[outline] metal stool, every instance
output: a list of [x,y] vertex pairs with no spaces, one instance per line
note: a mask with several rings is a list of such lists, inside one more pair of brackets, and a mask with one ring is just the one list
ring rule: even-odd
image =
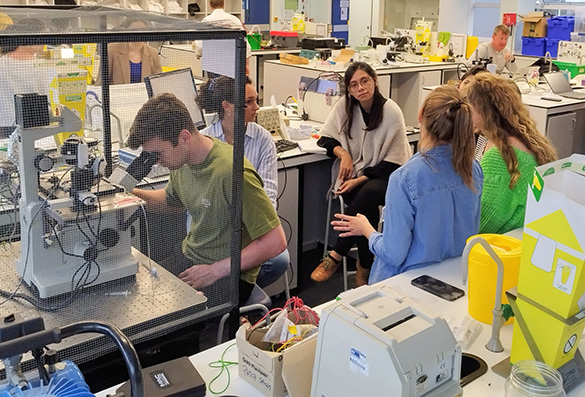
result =
[[[272,303],[270,298],[262,288],[255,284],[251,294],[248,300],[239,310],[240,314],[247,313],[256,310],[260,310],[263,316],[267,314]],[[226,313],[221,317],[218,327],[218,333],[216,341],[218,345],[222,343],[224,327],[230,313]],[[269,322],[269,318],[267,321]]]
[[[331,226],[329,222],[331,221],[331,212],[332,202],[334,199],[338,199],[340,203],[340,213],[345,215],[345,204],[342,195],[334,195],[334,182],[328,194],[328,200],[325,233],[324,250],[323,256],[327,256],[328,252],[329,235]],[[347,266],[347,256],[352,256],[357,260],[357,247],[353,247],[348,253],[347,255],[342,257],[343,278],[344,286],[344,291],[348,290],[348,278],[356,273],[356,271],[348,271]],[[379,206],[380,216],[378,226],[378,231],[382,233],[384,218],[384,210],[385,206]]]
[[[334,195],[333,187],[329,190],[328,197],[327,214],[326,223],[327,221],[326,227],[324,245],[324,252],[323,256],[326,256],[328,253],[328,247],[330,228],[332,200],[338,199],[340,203],[340,213],[345,215],[345,205],[343,197],[339,195]],[[347,266],[347,257],[343,255],[342,260],[344,291],[348,289],[348,277],[355,274],[357,271],[348,271]],[[357,252],[357,248],[353,247],[347,255],[355,255]]]

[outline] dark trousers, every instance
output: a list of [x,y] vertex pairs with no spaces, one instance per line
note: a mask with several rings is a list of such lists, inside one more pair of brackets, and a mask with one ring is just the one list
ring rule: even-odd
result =
[[[376,230],[379,222],[379,206],[385,204],[385,196],[388,180],[382,179],[370,179],[349,193],[343,195],[346,205],[345,214],[354,216],[359,213],[365,216]],[[374,256],[369,249],[368,239],[363,236],[352,236],[350,237],[339,237],[333,249],[339,254],[343,256],[347,255],[351,248],[357,245],[358,249],[358,254],[360,262],[360,266],[366,269],[370,269],[374,260]]]

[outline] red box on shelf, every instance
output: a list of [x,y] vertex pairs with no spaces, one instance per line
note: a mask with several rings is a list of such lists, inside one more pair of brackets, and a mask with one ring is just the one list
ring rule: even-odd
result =
[[504,13],[503,16],[503,24],[507,26],[515,26],[517,21],[517,14],[515,13]]

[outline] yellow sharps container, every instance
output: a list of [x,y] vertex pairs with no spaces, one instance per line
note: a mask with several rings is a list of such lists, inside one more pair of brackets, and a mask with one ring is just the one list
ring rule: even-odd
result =
[[[481,245],[477,244],[472,249],[468,257],[468,312],[475,319],[486,324],[491,324],[493,317],[492,311],[494,307],[497,277],[497,265]],[[502,303],[509,303],[504,292],[518,285],[518,274],[521,256],[522,241],[509,236],[496,234],[480,234],[475,236],[471,236],[468,240],[478,236],[484,238],[502,261],[504,266],[504,274],[502,294]],[[512,318],[507,321],[512,322]]]

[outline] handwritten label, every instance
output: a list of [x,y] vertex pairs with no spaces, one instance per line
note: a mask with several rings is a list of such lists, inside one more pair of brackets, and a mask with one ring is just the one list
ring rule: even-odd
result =
[[244,356],[241,361],[241,372],[242,376],[251,380],[254,385],[258,388],[267,391],[271,391],[273,386],[272,374],[268,373],[263,369],[248,359]]

